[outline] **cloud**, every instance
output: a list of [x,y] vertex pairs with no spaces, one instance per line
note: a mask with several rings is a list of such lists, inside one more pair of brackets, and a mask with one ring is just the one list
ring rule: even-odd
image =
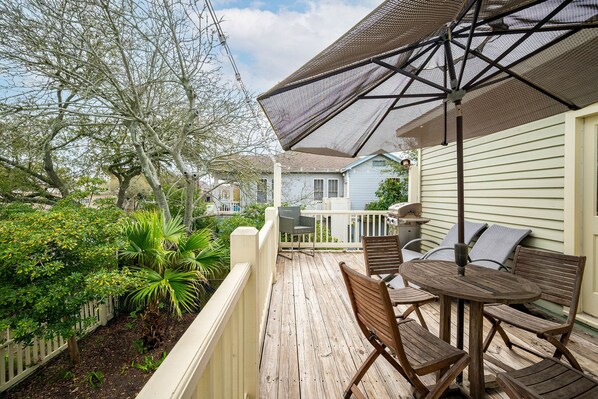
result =
[[223,19],[222,27],[228,38],[228,42],[245,83],[251,91],[264,92],[294,71],[334,41],[376,7],[381,1],[368,0],[354,1],[328,0],[316,2],[312,1],[302,2],[304,6],[299,12],[296,8],[285,7],[282,3],[277,9],[266,10],[255,8],[256,2],[246,7],[235,7],[221,8],[216,11],[219,17]]

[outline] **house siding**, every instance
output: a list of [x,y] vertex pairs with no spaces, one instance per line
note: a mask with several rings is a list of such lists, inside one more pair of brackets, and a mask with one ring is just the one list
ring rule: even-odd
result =
[[396,177],[393,173],[388,170],[388,167],[374,167],[372,162],[380,160],[389,161],[385,156],[378,155],[351,169],[346,172],[349,182],[349,191],[348,196],[351,201],[351,209],[356,210],[363,210],[368,203],[377,200],[375,192],[377,191],[381,182],[390,177]]
[[[564,206],[564,114],[555,116],[484,137],[467,140],[464,144],[465,219],[503,225],[517,228],[531,228],[532,234],[522,242],[527,246],[563,252]],[[441,240],[457,219],[456,192],[456,165],[455,144],[424,149],[421,153],[421,200],[423,208],[423,216],[432,220],[422,228],[422,237]]]
[[[281,201],[290,205],[302,205],[309,209],[316,209],[321,201],[314,202],[314,195],[313,191],[314,187],[314,179],[324,179],[324,197],[328,197],[328,179],[338,179],[338,185],[339,197],[344,196],[344,180],[342,174],[338,173],[283,173],[281,177],[281,184],[282,188]],[[249,189],[245,191],[242,197],[243,206],[250,204],[255,203],[257,198],[257,187],[254,182]],[[273,178],[271,174],[265,174],[260,177],[268,180],[268,202],[273,202]]]

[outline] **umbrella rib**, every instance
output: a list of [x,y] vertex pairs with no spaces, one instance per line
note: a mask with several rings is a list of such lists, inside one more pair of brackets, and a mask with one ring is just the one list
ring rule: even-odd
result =
[[407,108],[412,106],[419,105],[436,101],[440,100],[440,98],[431,98],[433,99],[428,99],[406,104],[399,106],[393,107],[389,110],[397,110]]
[[[484,25],[496,20],[512,15],[516,13],[535,6],[542,3],[548,0],[538,0],[533,2],[511,10],[505,12],[480,21],[478,22],[477,27]],[[469,30],[469,27],[464,27],[452,33],[455,35],[459,35]]]
[[[317,129],[321,127],[337,115],[342,112],[353,104],[361,98],[359,96],[355,96],[355,97],[343,105],[333,112],[327,117],[315,125],[310,128],[299,135],[289,143],[286,146],[290,148],[295,145],[302,140],[308,135]],[[437,48],[436,44],[432,44],[422,51],[406,61],[402,66],[404,67],[418,59],[427,53],[431,50]],[[369,93],[395,75],[395,73],[390,74],[380,81],[376,83],[373,87],[367,89],[363,94]]]
[[319,75],[314,77],[308,78],[262,94],[256,98],[261,101],[282,93],[329,78],[333,76],[359,68],[372,63],[375,59],[382,59],[391,57],[413,50],[429,45],[435,45],[441,39],[436,38],[423,42],[417,43],[389,53],[366,60]]
[[[536,28],[539,28],[547,22],[569,4],[573,0],[565,0],[544,17],[543,19],[536,24],[532,30],[528,32],[518,39],[492,62],[490,62],[488,66],[484,68],[464,86],[467,87],[471,86],[474,82],[485,74],[489,70],[494,66],[495,66],[505,57],[509,54],[522,43],[534,33]],[[452,42],[456,44],[458,42],[454,41]],[[459,47],[463,48],[462,46]]]
[[473,35],[476,25],[478,19],[482,1],[478,0],[476,4],[476,7],[474,11],[474,15],[469,34],[468,36],[466,48],[464,53],[458,80],[457,87],[458,88],[460,87],[464,73],[468,55],[471,47],[471,43],[473,38]]
[[[477,57],[490,64],[493,65],[503,72],[520,81],[545,95],[562,104],[566,106],[570,109],[575,110],[579,109],[579,106],[558,96],[543,88],[530,81],[522,76],[492,60],[484,55],[480,53],[476,50],[471,50],[471,53],[477,56]],[[459,47],[463,48],[463,45],[457,42],[452,42]]]
[[420,94],[406,94],[384,95],[361,95],[359,99],[384,99],[405,98],[423,98],[427,97],[444,98],[446,94],[440,93],[424,93]]
[[[504,67],[510,69],[524,61],[547,49],[578,32],[580,30],[572,30],[568,32],[549,42],[517,60]],[[502,73],[501,69],[481,79],[476,82],[474,87],[480,87],[480,85],[489,80]],[[466,90],[471,90],[474,88],[466,85],[464,88]]]
[[448,94],[450,90],[440,85],[426,79],[422,78],[415,74],[411,72],[406,71],[401,68],[394,66],[380,60],[373,59],[373,62],[381,66],[413,79],[420,82],[437,89],[442,91]]
[[[575,24],[565,24],[556,26],[544,27],[539,28],[534,30],[530,29],[511,29],[503,31],[475,32],[473,33],[473,37],[492,37],[505,35],[518,34],[524,34],[530,32],[535,33],[552,32],[557,31],[574,30],[578,31],[584,29],[593,29],[598,28],[598,23],[579,23]],[[468,34],[454,34],[452,38],[464,38],[468,37]]]
[[[357,148],[355,152],[353,153],[353,157],[357,156],[357,155],[369,140],[386,118],[393,109],[398,102],[402,98],[413,83],[416,80],[412,78],[409,82],[407,82],[399,95],[392,103],[382,116],[380,119]],[[415,75],[419,75],[435,54],[439,48],[439,46],[436,46],[426,59],[418,68],[415,73]],[[438,101],[438,98],[433,99]]]

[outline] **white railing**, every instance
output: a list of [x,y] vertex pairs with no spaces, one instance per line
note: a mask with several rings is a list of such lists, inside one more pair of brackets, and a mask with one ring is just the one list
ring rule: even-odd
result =
[[[16,384],[24,379],[45,363],[66,349],[68,345],[66,340],[60,336],[50,340],[41,339],[34,339],[32,345],[26,346],[15,341],[12,337],[10,330],[5,330],[0,333],[0,392],[5,390]],[[76,328],[79,330],[86,329],[85,333],[89,333],[101,325],[105,325],[114,316],[114,302],[111,297],[105,304],[94,302],[90,302],[83,306],[81,310],[81,316],[84,320],[95,316],[96,321],[88,326],[80,323]]]
[[234,214],[239,213],[243,210],[242,209],[240,201],[225,201],[215,200],[214,202],[218,211],[219,214]]
[[[391,228],[387,223],[387,211],[345,210],[302,210],[302,215],[314,217],[316,222],[315,248],[361,248],[361,236],[379,235],[377,236],[393,234]],[[291,240],[290,235],[283,234],[280,246],[284,248],[290,248],[291,244]],[[302,247],[311,247],[311,236],[305,235],[299,237]],[[295,242],[295,249],[297,246],[297,242]]]
[[139,394],[137,399],[188,398],[259,398],[259,356],[265,332],[271,292],[274,281],[278,240],[277,214],[275,208],[267,208],[266,213],[266,223],[260,231],[252,227],[239,227],[231,235],[231,271],[224,281]]

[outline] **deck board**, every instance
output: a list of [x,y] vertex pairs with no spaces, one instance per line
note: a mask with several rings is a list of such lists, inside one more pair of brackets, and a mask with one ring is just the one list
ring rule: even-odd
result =
[[[353,251],[349,252],[316,252],[314,257],[296,252],[292,261],[279,257],[277,268],[277,281],[273,289],[260,370],[260,398],[320,399],[341,397],[346,385],[371,350],[370,345],[360,332],[353,318],[351,307],[338,266],[341,260],[357,270],[364,271],[362,252]],[[379,358],[363,379],[361,387],[369,399],[407,398],[412,396],[413,389],[387,362]],[[598,339],[575,329],[568,346],[586,372],[598,377]],[[503,363],[517,369],[540,360],[522,350],[508,350],[499,338],[495,338],[487,352]],[[550,345],[531,334],[505,326],[513,341],[552,353]],[[432,333],[437,334],[439,326],[439,308],[437,303],[422,306],[422,312]],[[508,398],[500,389],[487,390],[487,398]],[[452,342],[455,345],[456,318],[454,313],[451,320]],[[486,374],[494,374],[498,368],[486,362]],[[424,378],[424,383],[433,383],[433,376]],[[465,328],[464,344],[467,349],[468,336]],[[490,327],[485,320],[484,328],[485,334]]]

